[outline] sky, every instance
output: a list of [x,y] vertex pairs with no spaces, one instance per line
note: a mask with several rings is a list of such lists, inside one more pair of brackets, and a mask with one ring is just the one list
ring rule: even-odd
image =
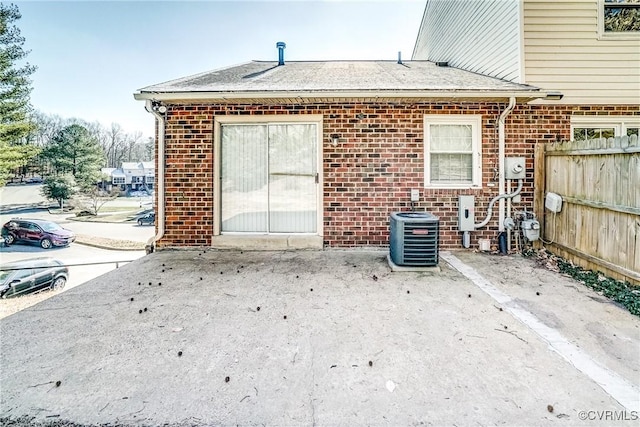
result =
[[32,76],[31,104],[36,109],[48,114],[57,114],[64,118],[79,118],[91,122],[98,121],[107,126],[117,122],[127,132],[142,132],[145,137],[154,135],[154,117],[145,111],[143,101],[134,101],[133,94],[140,88],[178,78],[254,60],[278,60],[276,42],[286,42],[285,60],[396,60],[400,50],[403,59],[410,60],[426,0],[350,1],[333,0],[317,1],[302,0],[294,1],[148,1],[17,1],[9,2],[17,5],[22,15],[17,24],[25,40],[24,48],[31,51],[26,61],[39,68]]

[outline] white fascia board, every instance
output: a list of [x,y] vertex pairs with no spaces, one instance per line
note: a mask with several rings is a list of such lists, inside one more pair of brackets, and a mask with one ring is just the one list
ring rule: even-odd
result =
[[271,99],[279,98],[286,99],[298,98],[302,99],[315,98],[412,98],[420,99],[429,98],[476,98],[480,99],[489,98],[515,98],[537,99],[546,97],[546,93],[536,89],[528,91],[500,91],[484,90],[478,91],[456,90],[395,91],[329,91],[325,92],[319,91],[287,91],[233,92],[141,92],[133,94],[136,100],[170,101],[175,100],[192,100],[197,101],[214,100]]

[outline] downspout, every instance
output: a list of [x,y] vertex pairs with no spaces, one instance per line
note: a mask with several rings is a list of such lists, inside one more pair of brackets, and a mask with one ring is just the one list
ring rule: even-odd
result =
[[[155,236],[151,238],[147,245],[147,253],[152,253],[155,249],[156,242],[160,240],[165,234],[165,145],[164,141],[165,131],[165,118],[151,100],[146,100],[145,109],[156,117],[158,125],[158,139],[157,162],[158,166],[156,187],[157,201],[157,208],[156,217],[157,231]],[[167,107],[160,106],[166,110]]]
[[[505,110],[500,115],[498,124],[499,152],[499,183],[498,194],[500,195],[505,194],[505,139],[505,121],[507,116],[514,109],[516,102],[516,98],[512,96],[509,100],[509,103]],[[499,230],[500,232],[504,231],[505,207],[504,198],[501,198],[499,202]]]

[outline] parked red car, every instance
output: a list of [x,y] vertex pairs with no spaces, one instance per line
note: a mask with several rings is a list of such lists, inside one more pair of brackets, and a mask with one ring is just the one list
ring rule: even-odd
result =
[[56,223],[51,221],[35,219],[13,219],[2,226],[2,234],[6,245],[22,242],[23,243],[34,243],[39,245],[45,249],[49,249],[55,246],[66,246],[73,242],[76,238],[75,234],[71,231],[62,227]]

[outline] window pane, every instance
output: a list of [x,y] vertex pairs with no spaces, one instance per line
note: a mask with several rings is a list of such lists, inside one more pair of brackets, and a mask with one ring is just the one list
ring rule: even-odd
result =
[[605,0],[604,11],[604,28],[605,32],[621,32],[640,31],[640,3],[636,0]]
[[640,136],[640,128],[627,128],[627,133],[626,133],[629,137],[633,135]]
[[615,137],[615,128],[574,128],[573,139],[577,141],[584,140],[594,139],[599,138],[611,138]]
[[432,182],[448,183],[455,182],[472,182],[472,154],[431,154],[431,161],[430,174]]
[[446,125],[434,124],[430,126],[430,148],[431,152],[449,152],[472,151],[472,125]]

